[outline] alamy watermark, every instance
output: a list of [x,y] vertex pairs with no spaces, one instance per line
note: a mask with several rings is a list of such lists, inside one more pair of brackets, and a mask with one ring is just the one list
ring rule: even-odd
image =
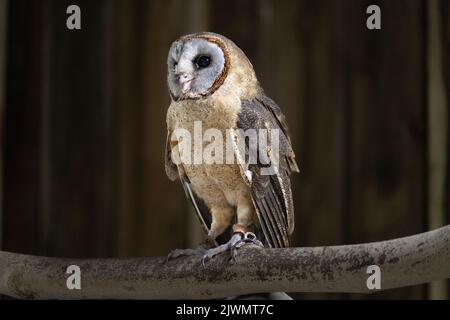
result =
[[[66,21],[66,25],[67,29],[72,30],[81,30],[81,8],[77,5],[69,5],[66,10],[66,14],[69,15]],[[366,12],[369,16],[366,21],[366,27],[370,30],[381,30],[381,8],[377,5],[369,5],[366,10]]]
[[370,275],[366,281],[366,285],[369,290],[380,290],[381,288],[381,270],[379,266],[377,265],[372,265],[367,267],[366,273]]
[[70,274],[66,281],[66,287],[70,290],[81,290],[81,270],[79,266],[77,265],[71,265],[67,267],[66,274]]
[[66,25],[67,29],[72,30],[81,30],[81,10],[79,6],[77,5],[71,5],[67,7],[66,12],[69,15],[66,21]]
[[366,25],[369,30],[380,30],[381,28],[381,8],[377,5],[371,5],[367,7],[366,12],[366,13],[370,15],[367,19],[366,21]]
[[257,164],[261,167],[260,175],[270,175],[277,174],[279,169],[280,132],[278,128],[268,129],[231,129],[221,130],[214,128],[203,129],[202,121],[195,121],[193,125],[193,130],[190,131],[184,128],[178,128],[174,130],[170,138],[170,142],[172,147],[171,158],[174,164],[178,165],[182,164],[193,165],[208,164],[206,165],[219,164],[238,164],[247,166],[253,164]]

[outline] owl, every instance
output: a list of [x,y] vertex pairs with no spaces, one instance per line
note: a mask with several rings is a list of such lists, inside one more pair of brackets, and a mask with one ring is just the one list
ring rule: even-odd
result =
[[[182,255],[199,254],[206,260],[226,251],[233,253],[238,245],[250,241],[270,247],[289,247],[289,237],[294,229],[294,212],[290,180],[290,174],[298,171],[285,117],[278,105],[265,94],[258,81],[252,64],[240,48],[230,40],[219,34],[204,32],[184,36],[172,43],[167,59],[168,71],[168,85],[171,101],[167,114],[167,127],[168,131],[165,156],[166,173],[171,180],[179,179],[193,207],[206,234],[206,240],[199,248],[172,251],[169,257],[174,258]],[[228,138],[226,144],[236,162],[180,161],[180,145],[184,140],[183,154],[195,152],[190,139],[177,137],[174,132],[183,132],[195,136],[200,127],[200,134],[212,129]],[[278,132],[256,151],[256,161],[249,161],[252,152],[259,148],[259,141],[248,139],[241,133],[249,132]],[[200,149],[208,147],[204,136],[200,141]],[[268,166],[276,169],[267,173]]]

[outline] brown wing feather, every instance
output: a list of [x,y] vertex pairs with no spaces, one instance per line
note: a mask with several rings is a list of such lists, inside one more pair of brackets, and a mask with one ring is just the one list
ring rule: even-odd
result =
[[299,169],[295,159],[295,155],[292,148],[291,143],[288,126],[285,115],[282,112],[279,106],[271,99],[265,95],[261,95],[260,97],[256,99],[259,102],[266,108],[269,109],[277,121],[285,136],[288,141],[288,146],[287,154],[285,155],[291,172],[299,172]]
[[281,129],[279,145],[279,168],[277,173],[269,176],[261,174],[261,168],[265,167],[261,163],[242,166],[243,179],[249,179],[245,174],[248,170],[252,172],[252,178],[250,183],[252,192],[252,198],[261,228],[265,236],[267,244],[271,247],[284,247],[289,246],[289,235],[293,232],[294,226],[294,211],[289,176],[292,171],[298,171],[298,168],[288,134],[288,130],[284,116],[278,106],[272,100],[262,95],[255,99],[242,101],[241,110],[238,118],[237,127],[244,130],[253,129]]

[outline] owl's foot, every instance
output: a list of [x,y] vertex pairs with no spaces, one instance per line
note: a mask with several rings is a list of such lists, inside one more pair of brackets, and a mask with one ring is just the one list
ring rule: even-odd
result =
[[187,256],[203,256],[210,248],[214,247],[213,240],[212,240],[208,238],[196,248],[178,249],[172,250],[168,255],[166,261],[167,261],[178,258],[178,257]]
[[230,259],[235,260],[237,253],[237,249],[247,243],[252,243],[257,245],[261,247],[264,247],[262,243],[258,240],[255,234],[251,232],[235,232],[231,238],[228,242],[217,247],[206,250],[203,256],[202,263],[204,267],[207,261],[220,254],[226,252],[230,252]]

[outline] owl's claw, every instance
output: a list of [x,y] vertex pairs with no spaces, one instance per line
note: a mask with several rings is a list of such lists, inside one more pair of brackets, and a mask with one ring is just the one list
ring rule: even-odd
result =
[[197,247],[199,248],[191,249],[193,248],[181,249],[177,249],[173,250],[167,255],[166,262],[168,262],[170,260],[175,259],[179,257],[186,256],[198,256],[203,255],[206,251],[206,249],[205,248]]
[[218,255],[224,252],[231,250],[231,253],[236,247],[236,246],[244,237],[242,233],[234,233],[230,240],[226,243],[218,246],[218,247],[207,250],[203,256],[202,261],[202,265],[205,266],[205,263],[209,260]]
[[184,256],[203,256],[211,246],[211,242],[208,238],[204,243],[200,244],[197,248],[191,249],[193,248],[181,249],[177,249],[173,250],[167,255],[166,262],[173,259]]
[[257,238],[255,234],[251,232],[246,232],[243,239],[237,243],[234,250],[231,250],[231,258],[234,262],[236,260],[237,252],[237,250],[236,249],[241,247],[246,244],[251,243],[261,248],[265,248],[264,247],[263,243],[259,240]]
[[237,253],[237,249],[247,243],[253,243],[261,247],[264,247],[262,243],[258,240],[255,234],[251,232],[246,232],[245,234],[237,232],[239,233],[234,233],[230,240],[226,243],[215,248],[207,250],[203,256],[202,261],[202,265],[205,266],[205,263],[214,257],[222,253],[229,251],[230,253],[230,259],[234,261],[236,257]]

